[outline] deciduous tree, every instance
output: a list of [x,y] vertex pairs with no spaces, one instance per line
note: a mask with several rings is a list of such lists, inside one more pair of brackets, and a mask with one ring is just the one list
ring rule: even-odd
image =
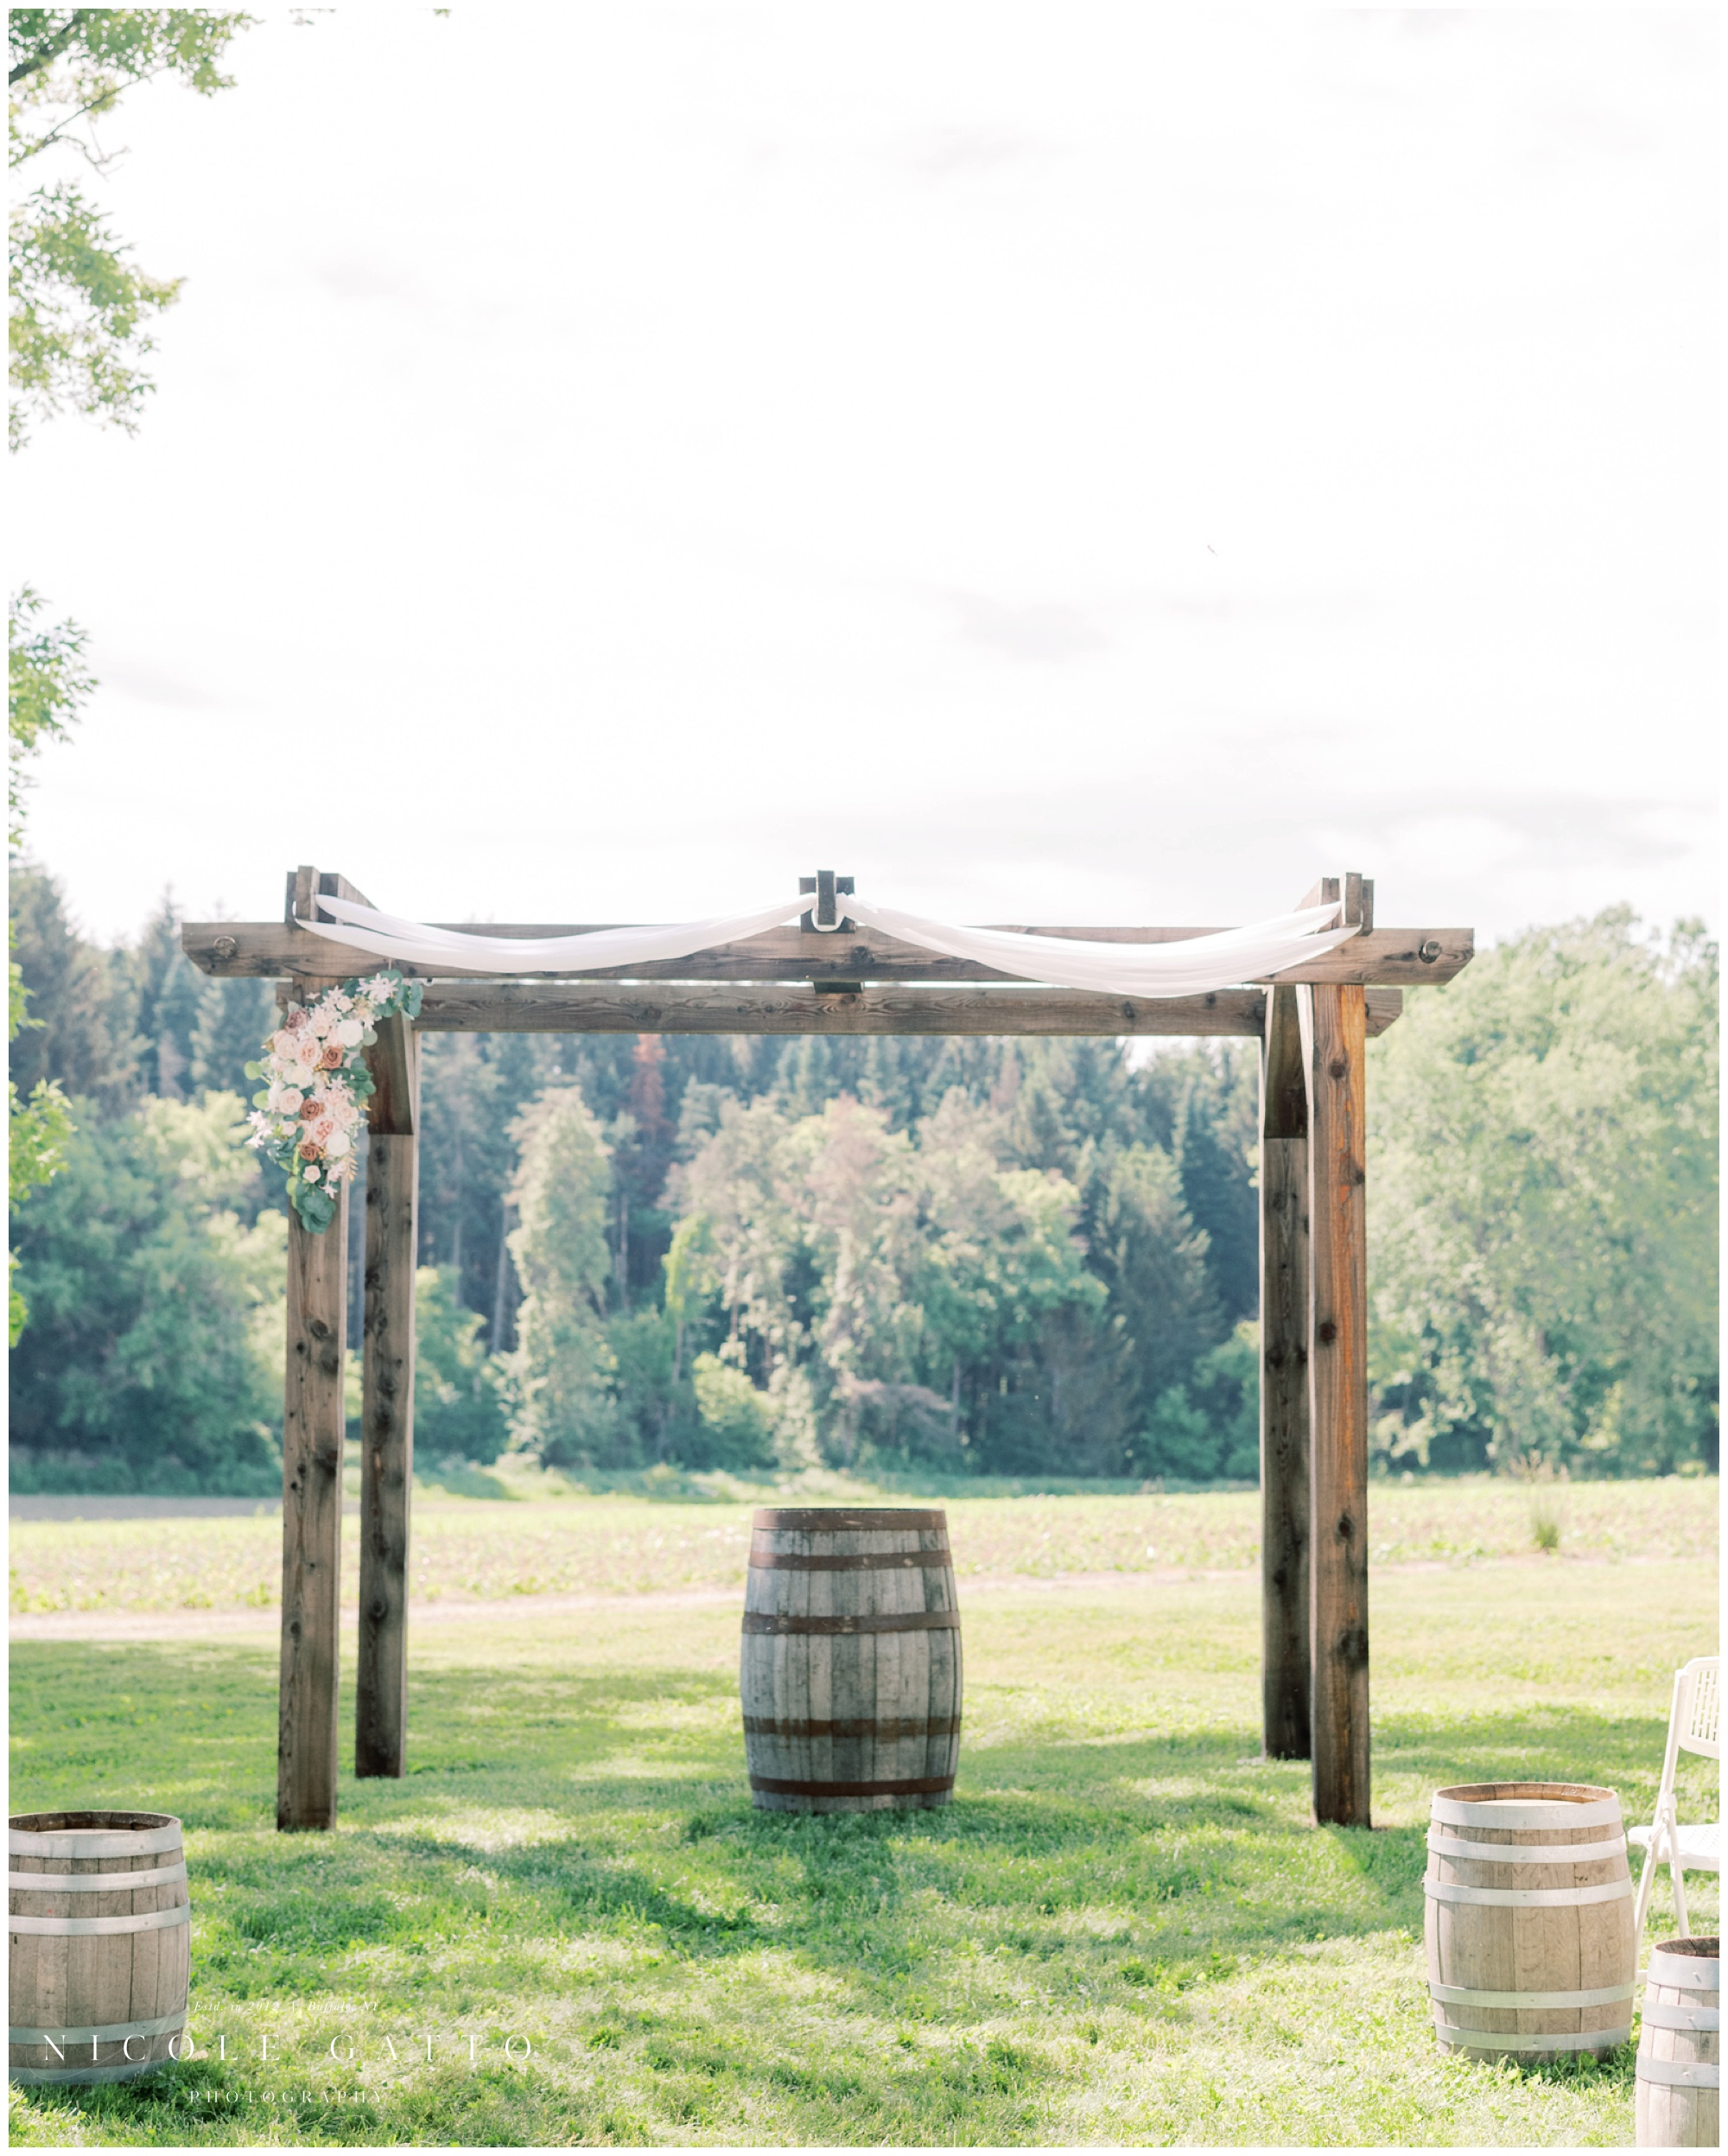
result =
[[1716,1460],[1718,955],[1696,925],[1653,937],[1623,907],[1557,928],[1535,930],[1485,953],[1446,989],[1409,999],[1404,1020],[1370,1049],[1369,1205],[1377,1443],[1384,1455],[1447,1466],[1548,1464],[1578,1472],[1662,1472]]

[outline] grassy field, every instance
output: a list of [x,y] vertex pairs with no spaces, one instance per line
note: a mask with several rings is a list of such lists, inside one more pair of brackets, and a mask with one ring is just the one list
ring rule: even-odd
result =
[[[742,1587],[752,1506],[735,1503],[671,1503],[613,1496],[525,1503],[452,1500],[435,1490],[416,1495],[411,1592],[415,1601]],[[1486,1478],[1445,1484],[1376,1483],[1370,1490],[1369,1542],[1375,1562],[1464,1564],[1532,1553],[1539,1531],[1553,1533],[1561,1561],[1701,1557],[1715,1552],[1718,1483],[1699,1479],[1533,1488]],[[10,1606],[20,1614],[85,1610],[239,1609],[272,1606],[280,1595],[280,1529],[263,1509],[257,1517],[13,1523]],[[1258,1562],[1258,1494],[1249,1491],[1215,1495],[1056,1497],[945,1501],[959,1576],[1195,1573],[1248,1569]],[[357,1594],[359,1521],[345,1523],[344,1592],[351,1607]]]
[[[1318,1831],[1308,1823],[1306,1770],[1257,1758],[1257,1622],[1252,1574],[980,1592],[966,1608],[967,1720],[956,1802],[943,1812],[818,1821],[751,1810],[736,1721],[736,1612],[708,1604],[416,1621],[410,1772],[402,1783],[344,1783],[338,1833],[282,1840],[272,1833],[275,1654],[266,1640],[27,1642],[13,1651],[13,1809],[129,1802],[184,1818],[193,1880],[195,2059],[146,2089],[12,2095],[12,2138],[33,2144],[1070,2143],[1610,2145],[1631,2141],[1630,2059],[1525,2070],[1441,2059],[1433,2042],[1421,1975],[1423,1823],[1436,1784],[1496,1776],[1604,1780],[1635,1815],[1653,1797],[1672,1668],[1715,1641],[1715,1568],[1706,1557],[1646,1554],[1642,1563],[1489,1562],[1382,1571],[1375,1582],[1375,1832]],[[1109,1541],[1083,1500],[1060,1501],[1035,1533],[1089,1573]],[[1178,1548],[1213,1549],[1236,1499],[1148,1500]],[[1500,1511],[1420,1512],[1421,1491],[1395,1493],[1408,1537],[1495,1532]],[[1033,1561],[1048,1546],[1011,1516],[976,1545]],[[1642,1531],[1621,1491],[1625,1549]]]

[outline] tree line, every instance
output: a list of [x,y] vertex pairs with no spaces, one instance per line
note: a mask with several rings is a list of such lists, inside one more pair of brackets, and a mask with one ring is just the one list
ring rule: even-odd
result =
[[[493,1460],[509,1448],[574,1470],[843,1467],[1209,1482],[1256,1473],[1256,1065],[1251,1043],[1193,1044],[1134,1061],[1121,1042],[430,1035],[423,1040],[417,1445],[422,1460]],[[1389,1468],[1560,1467],[1572,1473],[1693,1471],[1715,1464],[1715,951],[1695,929],[1650,937],[1623,909],[1488,951],[1451,987],[1409,997],[1404,1019],[1370,1049],[1371,1370],[1375,1459]],[[186,964],[167,903],[132,944],[105,951],[77,934],[53,881],[26,865],[13,874],[14,948],[38,1027],[15,1044],[20,1079],[56,1081],[75,1105],[62,1173],[15,1213],[21,1284],[32,1313],[13,1362],[15,1485],[265,1487],[276,1470],[281,1351],[282,1201],[234,1144],[246,1060],[273,1018],[269,984],[205,980]],[[357,1205],[350,1270],[357,1338],[359,1282]]]

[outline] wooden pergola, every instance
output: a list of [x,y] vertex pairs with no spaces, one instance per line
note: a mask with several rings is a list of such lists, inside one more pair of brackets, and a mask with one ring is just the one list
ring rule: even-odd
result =
[[[840,910],[851,882],[828,871],[800,880],[813,905],[799,924],[663,963],[537,978],[401,964],[428,983],[418,1021],[387,1021],[367,1056],[377,1089],[368,1105],[363,1357],[361,1533],[355,1770],[359,1778],[404,1773],[417,1178],[418,1034],[429,1032],[1251,1037],[1261,1042],[1261,1453],[1264,1750],[1272,1757],[1312,1759],[1315,1819],[1354,1827],[1369,1824],[1365,1192],[1365,1040],[1397,1020],[1404,989],[1445,983],[1473,956],[1472,930],[1377,928],[1371,882],[1356,874],[1318,881],[1301,904],[1341,900],[1355,938],[1267,981],[1192,996],[1146,999],[1046,987],[855,927]],[[333,1828],[337,1802],[340,1523],[345,1439],[347,1195],[322,1237],[289,1219],[277,1825],[283,1831]],[[380,967],[377,956],[305,932],[324,897],[370,903],[341,877],[304,866],[289,874],[282,922],[187,924],[181,942],[192,963],[214,976],[278,978],[286,1001]],[[1151,944],[1215,932],[1207,927],[1056,927],[1023,930],[1050,938]],[[486,925],[491,937],[549,938],[612,924]]]

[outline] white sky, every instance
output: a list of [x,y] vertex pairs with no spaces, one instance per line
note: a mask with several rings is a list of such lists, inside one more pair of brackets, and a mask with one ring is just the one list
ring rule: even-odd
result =
[[1718,27],[1713,11],[1255,11],[1006,0],[734,6],[593,0],[574,7],[344,8],[298,29],[278,10],[233,48],[238,87],[212,100],[151,87],[110,123],[130,151],[105,194],[145,268],[187,278],[161,331],[156,393],[137,439],[61,419],[14,462],[14,571],[89,626],[103,687],[73,744],[43,757],[31,843],[93,933],[131,932],[168,883],[190,914],[277,915],[288,865],[338,868],[386,908],[431,919],[677,919],[764,901],[818,864],[856,872],[878,898],[969,919],[1232,921],[1280,909],[1341,866],[1375,875],[1381,920],[1509,930],[1628,899],[1651,917],[1713,910]]

